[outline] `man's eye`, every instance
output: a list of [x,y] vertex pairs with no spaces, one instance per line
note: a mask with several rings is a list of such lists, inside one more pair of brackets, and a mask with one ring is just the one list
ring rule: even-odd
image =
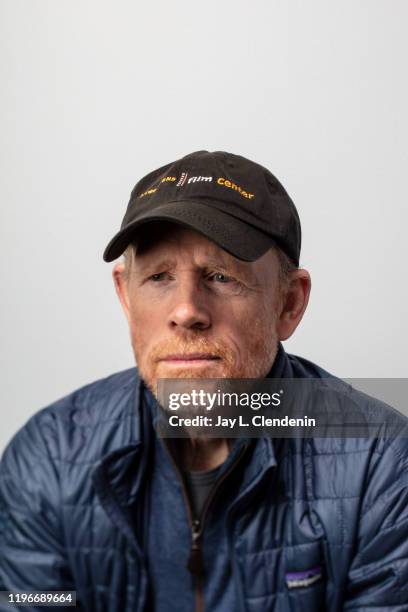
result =
[[156,273],[150,276],[149,279],[150,280],[155,281],[159,281],[164,279],[164,277],[165,273],[163,272],[159,273]]
[[214,280],[221,283],[227,283],[233,280],[231,277],[226,275],[222,273],[215,273],[209,277],[209,280]]

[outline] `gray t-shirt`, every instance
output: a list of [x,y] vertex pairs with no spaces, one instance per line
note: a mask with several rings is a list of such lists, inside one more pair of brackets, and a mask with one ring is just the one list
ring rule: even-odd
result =
[[206,500],[217,479],[222,464],[212,469],[205,471],[184,471],[184,475],[194,517],[199,519]]

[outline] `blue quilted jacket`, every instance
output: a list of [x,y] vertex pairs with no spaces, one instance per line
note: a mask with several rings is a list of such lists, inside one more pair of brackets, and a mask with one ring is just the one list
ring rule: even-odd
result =
[[[408,436],[391,439],[371,438],[257,439],[249,449],[239,440],[222,468],[229,474],[215,499],[200,537],[202,569],[188,570],[192,533],[181,484],[175,466],[151,426],[151,413],[137,369],[133,368],[88,385],[35,414],[13,438],[2,456],[0,471],[0,590],[76,590],[79,609],[98,612],[147,612],[151,610],[229,612],[396,611],[408,611]],[[271,375],[278,377],[325,377],[331,375],[309,361],[286,353],[281,345]],[[363,410],[368,396],[354,392]],[[408,430],[406,419],[401,416],[401,431]]]

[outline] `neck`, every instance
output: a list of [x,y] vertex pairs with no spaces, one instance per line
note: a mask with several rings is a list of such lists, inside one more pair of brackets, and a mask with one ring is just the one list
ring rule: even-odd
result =
[[230,440],[223,438],[191,438],[187,439],[180,439],[180,456],[182,468],[189,471],[203,471],[210,470],[219,466],[226,460],[230,451]]

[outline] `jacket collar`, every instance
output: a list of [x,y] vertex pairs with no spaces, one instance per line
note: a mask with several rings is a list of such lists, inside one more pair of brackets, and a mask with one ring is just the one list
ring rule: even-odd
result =
[[[244,481],[244,485],[249,483],[262,471],[272,467],[276,466],[277,462],[276,450],[276,443],[269,436],[257,439],[246,438],[246,442],[248,445],[255,442],[255,447],[252,459],[246,470]],[[281,342],[279,342],[276,356],[272,366],[266,378],[289,378],[293,376],[293,373],[289,359]]]

